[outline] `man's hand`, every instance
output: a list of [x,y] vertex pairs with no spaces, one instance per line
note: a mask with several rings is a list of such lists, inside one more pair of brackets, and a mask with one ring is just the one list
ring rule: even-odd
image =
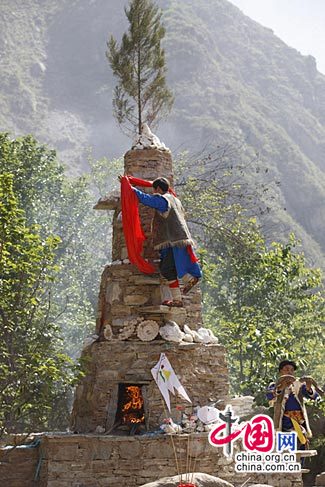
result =
[[295,382],[296,378],[294,376],[288,375],[283,375],[285,376],[280,376],[278,380],[276,385],[277,389],[282,389],[286,387],[288,387]]
[[124,176],[120,174],[119,176],[118,174],[118,179],[121,183],[121,181]]
[[312,387],[313,381],[312,377],[305,377],[304,380],[305,378],[305,383],[307,391],[311,393],[312,391],[313,393]]

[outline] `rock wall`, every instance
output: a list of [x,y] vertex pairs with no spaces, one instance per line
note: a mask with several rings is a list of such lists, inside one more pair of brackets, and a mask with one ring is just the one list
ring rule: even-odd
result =
[[187,296],[183,296],[184,308],[174,308],[160,307],[163,297],[161,287],[164,283],[159,274],[146,275],[142,273],[134,266],[130,264],[118,264],[116,265],[108,265],[103,272],[101,280],[99,296],[98,312],[96,326],[96,333],[99,334],[106,325],[112,326],[114,337],[118,338],[119,334],[119,330],[128,324],[129,319],[139,317],[154,319],[161,325],[167,320],[174,320],[180,325],[188,324],[189,328],[196,329],[202,326],[201,305],[201,292],[197,285]]
[[40,451],[39,447],[35,448],[17,447],[9,447],[5,448],[0,448],[0,485],[3,487],[33,487],[39,483],[34,483],[34,480],[39,459]]
[[[164,405],[161,394],[151,374],[151,369],[158,362],[161,351],[166,354],[181,382],[192,401],[193,405],[205,405],[209,402],[219,401],[218,407],[222,408],[227,403],[229,390],[228,377],[224,347],[218,344],[211,345],[183,343],[179,344],[159,340],[152,342],[109,342],[105,341],[93,344],[84,358],[87,364],[87,370],[84,378],[76,390],[72,416],[71,430],[81,433],[110,430],[114,424],[117,406],[118,383],[139,384],[145,386],[146,429],[150,431],[159,427],[169,414]],[[184,401],[178,396],[171,396],[171,403],[173,407],[179,406],[192,407],[189,403]]]
[[180,472],[192,471],[203,472],[219,477],[239,487],[249,478],[248,485],[257,484],[266,484],[278,487],[302,487],[301,474],[266,474],[262,475],[252,474],[235,474],[232,462],[225,457],[222,450],[210,446],[207,439],[207,433],[188,435],[166,435],[123,437],[90,435],[75,435],[63,434],[45,434],[41,439],[41,445],[36,449],[15,448],[4,461],[4,450],[0,450],[0,472],[1,484],[5,487],[136,487],[163,477],[176,475]]

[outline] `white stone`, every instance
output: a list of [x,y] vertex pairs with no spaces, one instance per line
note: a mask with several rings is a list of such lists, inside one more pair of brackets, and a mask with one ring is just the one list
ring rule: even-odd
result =
[[194,342],[199,343],[204,343],[204,338],[200,335],[199,334],[197,331],[193,330],[192,329],[192,334],[194,341]]
[[212,406],[204,406],[198,409],[198,416],[202,423],[207,424],[214,423],[219,420],[219,415],[220,411],[216,408]]
[[210,335],[207,329],[202,327],[200,328],[199,328],[197,332],[200,337],[202,338],[202,342],[207,344],[210,343]]
[[146,123],[143,123],[141,127],[141,134],[134,140],[133,144],[132,149],[136,149],[140,150],[145,149],[158,149],[166,151],[170,150],[160,140],[156,135],[152,133],[150,129]]
[[[233,484],[231,484],[225,480],[221,479],[218,477],[214,477],[205,473],[200,473],[196,472],[191,474],[190,481],[198,487],[233,487]],[[177,487],[181,480],[180,474],[173,477],[165,477],[150,483],[141,485],[140,487]],[[184,475],[183,480],[184,482]]]
[[184,334],[181,330],[177,323],[173,321],[167,321],[165,325],[166,326],[161,327],[159,331],[159,332],[163,339],[174,342],[179,343],[181,342],[184,336]]
[[194,340],[192,334],[190,334],[184,333],[183,340],[186,342],[193,343]]
[[208,331],[210,335],[211,340],[210,343],[217,343],[219,342],[218,338],[214,335],[214,332],[210,329],[208,329]]
[[184,329],[184,333],[189,334],[193,337],[194,336],[193,334],[193,330],[186,324],[184,324],[183,331]]
[[202,342],[206,344],[213,343],[218,343],[218,338],[214,336],[212,330],[202,327],[200,328],[199,328],[197,332],[200,337],[202,338]]
[[166,433],[181,433],[182,431],[182,427],[179,425],[173,422],[172,418],[167,418],[169,419],[164,420],[164,423],[159,427]]
[[112,281],[108,283],[106,290],[106,294],[108,303],[111,304],[115,301],[119,301],[120,299],[121,290],[120,287],[119,283],[116,281]]
[[108,324],[107,323],[104,327],[103,331],[103,335],[105,339],[105,340],[109,341],[112,340],[113,336],[113,334],[111,326]]

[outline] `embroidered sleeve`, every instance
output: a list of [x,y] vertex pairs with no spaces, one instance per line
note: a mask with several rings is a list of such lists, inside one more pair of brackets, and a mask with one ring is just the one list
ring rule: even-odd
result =
[[268,386],[266,396],[268,400],[269,401],[273,401],[275,397],[278,393],[275,387],[275,383],[272,383]]
[[301,389],[302,391],[303,396],[308,399],[316,400],[319,396],[317,392],[312,388],[312,390],[311,391],[307,390],[306,386],[307,385],[303,384]]
[[167,200],[158,194],[153,195],[145,193],[135,188],[133,188],[134,192],[135,192],[139,202],[146,206],[153,208],[163,213],[167,211],[168,209],[168,204]]

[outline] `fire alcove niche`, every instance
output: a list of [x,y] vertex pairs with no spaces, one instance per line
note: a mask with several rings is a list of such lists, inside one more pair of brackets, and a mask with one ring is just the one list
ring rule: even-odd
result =
[[144,431],[146,427],[145,400],[146,394],[145,385],[139,384],[120,383],[118,386],[118,394],[117,407],[115,421],[115,426],[116,430],[124,431],[129,434],[132,435],[138,434]]

